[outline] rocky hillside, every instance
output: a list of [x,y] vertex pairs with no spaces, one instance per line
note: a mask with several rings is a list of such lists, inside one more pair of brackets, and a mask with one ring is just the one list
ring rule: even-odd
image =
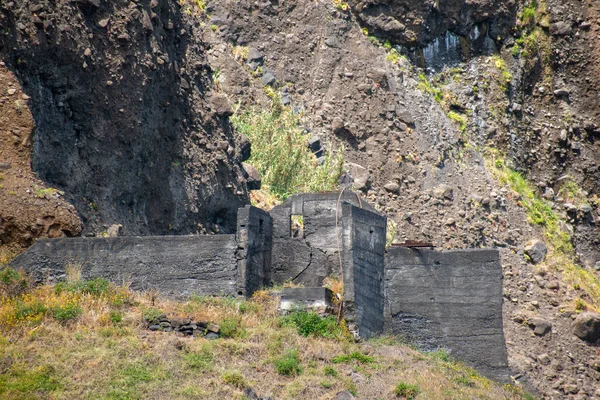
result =
[[[3,93],[5,106],[30,108],[36,125],[30,158],[41,188],[56,188],[51,201],[69,201],[82,219],[85,233],[102,234],[110,224],[122,224],[126,233],[179,233],[228,231],[234,221],[234,209],[248,201],[242,161],[247,158],[228,121],[232,105],[269,107],[274,98],[300,116],[307,143],[313,138],[323,143],[325,152],[344,152],[346,180],[391,218],[395,241],[424,240],[441,248],[500,247],[505,281],[504,326],[513,378],[546,398],[600,398],[597,348],[573,334],[572,324],[584,310],[600,310],[600,229],[598,225],[600,199],[599,50],[600,6],[593,2],[428,0],[358,1],[319,0],[275,1],[126,1],[82,0],[73,2],[5,2],[0,5],[0,54],[6,66],[20,80]],[[36,205],[33,173],[13,168],[3,174],[27,179],[18,195]],[[7,146],[27,146],[20,133],[33,128],[26,120],[27,129],[1,127]],[[57,234],[78,235],[78,221],[65,220]],[[22,236],[50,235],[50,229],[22,229]],[[53,214],[33,206],[30,222]],[[26,163],[28,150],[22,150],[14,155]],[[5,203],[10,210],[10,197],[0,197]],[[16,240],[4,233],[3,241]]]
[[[567,87],[554,54],[576,49],[553,35],[563,13],[545,4],[504,3],[502,7],[486,2],[428,2],[422,7],[403,2],[328,2],[298,1],[294,3],[208,2],[210,20],[206,38],[212,46],[209,62],[221,70],[221,89],[238,103],[268,105],[274,88],[283,102],[303,115],[307,137],[316,136],[330,149],[343,147],[347,170],[356,187],[394,220],[395,240],[425,240],[441,248],[466,247],[500,247],[505,271],[505,331],[514,379],[538,390],[544,398],[597,397],[598,357],[595,348],[573,335],[571,326],[580,311],[599,307],[598,275],[594,270],[598,236],[597,175],[598,148],[594,139],[591,110],[564,114],[567,105],[584,107],[589,101],[576,102],[575,85]],[[596,30],[595,20],[583,14],[569,22],[569,31],[578,42],[585,33],[577,24]],[[547,241],[548,257],[532,261],[528,241]],[[449,32],[438,31],[427,28],[435,23]],[[534,37],[541,45],[531,48]]]
[[[5,64],[18,77],[21,87],[14,88],[26,95],[26,100],[19,95],[19,107],[31,109],[36,127],[32,140],[31,163],[34,171],[48,186],[64,192],[64,198],[76,207],[86,234],[102,234],[111,224],[121,224],[124,234],[176,234],[227,231],[234,227],[237,208],[248,201],[240,154],[231,127],[226,118],[231,109],[217,96],[213,96],[212,70],[206,59],[206,49],[199,26],[198,13],[189,11],[192,3],[168,1],[117,1],[84,0],[80,1],[14,1],[0,3],[0,54]],[[21,242],[26,243],[27,237],[39,235],[34,230],[21,228]],[[53,216],[51,212],[39,210],[32,219]],[[62,229],[64,234],[76,234],[79,230],[68,228]],[[8,81],[2,81],[3,95],[7,95]],[[3,127],[3,134],[11,135],[10,128]]]

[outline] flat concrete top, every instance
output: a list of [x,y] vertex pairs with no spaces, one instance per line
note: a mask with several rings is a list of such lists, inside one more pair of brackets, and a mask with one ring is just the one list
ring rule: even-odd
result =
[[281,296],[281,300],[292,300],[305,302],[320,301],[325,301],[329,304],[333,295],[333,293],[328,288],[322,287],[309,287],[307,288],[283,288]]

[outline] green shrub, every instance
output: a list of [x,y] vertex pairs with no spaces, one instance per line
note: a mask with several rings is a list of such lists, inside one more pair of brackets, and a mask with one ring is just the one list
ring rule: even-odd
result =
[[431,357],[436,361],[449,362],[451,361],[451,357],[449,353],[448,353],[446,349],[438,349],[430,353]]
[[401,397],[410,400],[415,398],[419,392],[419,390],[418,386],[410,384],[408,384],[404,382],[400,382],[394,389],[394,393],[397,397]]
[[466,116],[462,114],[458,113],[454,111],[449,111],[447,115],[452,120],[459,124],[459,129],[464,132],[466,129],[468,120]]
[[243,389],[248,386],[247,385],[243,376],[243,375],[238,372],[233,371],[229,371],[224,373],[222,377],[222,381],[226,384],[233,386],[239,389]]
[[359,352],[351,352],[353,353],[333,357],[331,361],[334,363],[346,363],[355,360],[362,364],[369,364],[375,362],[375,358],[371,356],[366,355]]
[[283,326],[294,326],[299,334],[306,337],[310,336],[332,338],[340,338],[344,335],[342,329],[337,322],[336,318],[333,316],[322,317],[314,312],[301,311],[292,313],[286,316],[282,317],[281,321]]
[[39,301],[35,301],[31,303],[24,303],[20,300],[16,305],[16,310],[15,315],[17,320],[33,319],[42,315],[45,314],[48,309],[44,304]]
[[122,320],[123,316],[121,312],[113,310],[111,310],[109,314],[110,318],[111,321],[113,325],[117,325],[122,322]]
[[280,199],[284,199],[293,194],[303,192],[319,192],[336,190],[343,165],[342,151],[335,153],[329,151],[323,164],[319,166],[316,159],[307,146],[308,138],[303,132],[300,123],[300,117],[287,108],[282,106],[277,95],[272,94],[273,103],[270,110],[251,108],[244,112],[235,114],[231,120],[238,132],[247,136],[252,144],[252,154],[248,162],[259,170],[264,188]]
[[76,304],[68,304],[60,306],[56,306],[50,309],[50,312],[55,319],[59,321],[64,322],[75,319],[80,316],[83,312],[82,308]]
[[325,366],[324,369],[324,373],[326,376],[337,377],[338,374],[334,367],[329,366]]
[[289,349],[279,358],[275,362],[275,367],[277,371],[280,375],[291,376],[298,375],[302,373],[302,367],[301,369],[298,353],[298,351],[296,350]]
[[322,380],[320,383],[321,386],[326,389],[330,389],[333,385],[333,383],[329,381],[325,380]]

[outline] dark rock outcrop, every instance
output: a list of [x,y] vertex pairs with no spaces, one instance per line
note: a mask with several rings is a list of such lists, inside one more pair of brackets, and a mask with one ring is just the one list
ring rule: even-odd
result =
[[36,127],[33,138],[32,162],[34,170],[43,181],[65,192],[65,198],[74,205],[81,216],[87,233],[99,233],[111,224],[122,224],[124,234],[181,234],[201,232],[208,226],[219,225],[221,231],[234,231],[237,208],[248,202],[247,191],[232,129],[226,117],[232,112],[222,100],[213,117],[205,96],[215,88],[205,54],[205,48],[197,22],[200,13],[185,14],[178,2],[164,0],[135,2],[90,0],[73,2],[27,1],[3,3],[0,7],[0,57],[22,82],[24,92],[29,96]]

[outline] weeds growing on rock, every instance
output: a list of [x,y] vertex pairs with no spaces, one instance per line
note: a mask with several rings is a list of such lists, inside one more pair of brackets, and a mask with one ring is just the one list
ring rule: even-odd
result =
[[[567,281],[577,285],[589,294],[592,301],[591,305],[596,309],[600,308],[600,280],[594,273],[576,264],[576,256],[571,236],[561,229],[561,217],[556,213],[551,204],[539,197],[523,175],[507,166],[503,157],[495,151],[488,150],[489,156],[487,164],[488,168],[501,183],[509,186],[519,197],[517,202],[526,211],[529,222],[543,228],[546,241],[549,246],[548,262],[551,262],[556,269],[562,272]],[[566,191],[560,194],[565,196],[570,192],[580,193],[568,185]]]

